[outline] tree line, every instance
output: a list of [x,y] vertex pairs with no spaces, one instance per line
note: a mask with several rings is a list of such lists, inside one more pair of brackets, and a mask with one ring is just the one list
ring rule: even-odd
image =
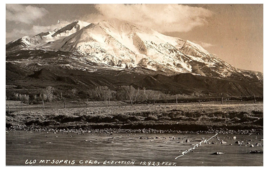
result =
[[[132,86],[121,86],[115,89],[110,89],[109,87],[105,86],[97,86],[97,87],[83,91],[83,93],[86,99],[90,101],[108,101],[106,102],[115,101],[128,101],[132,104],[136,103],[137,102],[154,101],[159,100],[166,100],[170,99],[173,95],[163,93],[163,92],[152,90],[148,90],[145,88],[135,88]],[[65,100],[66,98],[77,99],[79,96],[79,91],[75,88],[72,89],[64,92],[58,90],[51,86],[48,86],[37,94],[32,95],[15,93],[11,99],[15,100],[19,100],[23,102],[24,103],[36,103],[41,102],[43,103],[48,102]]]
[[[115,89],[111,89],[106,86],[99,86],[90,89],[79,91],[75,88],[65,91],[61,91],[51,86],[47,86],[46,88],[41,90],[38,94],[34,94],[34,95],[14,93],[13,98],[11,99],[19,100],[24,103],[30,104],[31,103],[42,103],[43,105],[47,102],[60,101],[64,101],[64,106],[66,98],[69,98],[73,100],[78,99],[82,92],[83,99],[87,99],[89,101],[106,101],[109,105],[110,101],[127,101],[131,104],[138,103],[151,102],[155,102],[159,100],[163,101],[174,100],[177,104],[179,97],[184,99],[191,96],[187,96],[179,94],[171,94],[153,90],[148,90],[144,87],[145,88],[135,88],[132,86],[121,86]],[[223,97],[223,94],[219,94],[222,102],[227,99]],[[254,100],[256,100],[254,94]],[[241,99],[242,101],[242,96]]]
[[106,86],[100,86],[93,89],[91,89],[87,91],[88,97],[90,100],[97,100],[108,101],[112,100],[117,101],[129,101],[130,104],[148,102],[154,102],[158,100],[168,100],[174,98],[174,95],[168,94],[158,91],[152,90],[148,90],[144,87],[145,88],[135,88],[132,86],[121,86],[115,90],[110,89]]

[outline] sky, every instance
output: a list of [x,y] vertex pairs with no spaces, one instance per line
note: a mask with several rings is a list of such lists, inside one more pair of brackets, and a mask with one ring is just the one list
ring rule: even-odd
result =
[[[98,22],[102,20],[106,20],[117,19],[126,21],[136,25],[140,25],[151,28],[166,35],[177,37],[194,42],[199,44],[208,51],[230,64],[238,68],[263,72],[263,4],[249,4],[245,5],[223,4],[208,5],[204,4],[160,4],[156,5],[150,4],[142,4],[130,5],[114,4],[110,5],[104,4],[99,5],[87,4],[26,4],[22,5],[16,4],[6,4],[6,43],[26,35],[31,36],[39,33],[53,30],[60,26],[63,26],[75,20],[82,20],[88,22]],[[58,25],[58,19],[60,22]]]

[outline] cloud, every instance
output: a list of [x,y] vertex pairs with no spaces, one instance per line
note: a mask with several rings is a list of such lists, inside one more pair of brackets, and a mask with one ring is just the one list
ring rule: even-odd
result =
[[94,7],[99,11],[101,15],[93,17],[89,15],[89,18],[108,19],[117,19],[122,20],[139,25],[145,26],[156,30],[162,32],[187,32],[198,26],[202,26],[208,23],[207,18],[211,17],[213,14],[212,12],[206,9],[199,7],[192,7],[184,5],[168,4],[170,5],[160,4],[149,4],[141,5],[143,4],[133,5],[110,4],[108,5],[101,4]]
[[206,48],[207,48],[211,47],[216,46],[216,45],[205,42],[201,41],[194,41],[193,39],[192,43],[193,42],[200,45],[201,47]]
[[201,42],[200,42],[201,46],[205,48],[208,48],[213,46],[215,46],[209,43]]
[[6,20],[8,21],[12,21],[19,22],[27,24],[31,24],[36,20],[41,18],[47,14],[48,14],[48,11],[46,9],[42,8],[40,8],[28,5],[28,6],[21,5],[17,4],[7,4],[6,7]]

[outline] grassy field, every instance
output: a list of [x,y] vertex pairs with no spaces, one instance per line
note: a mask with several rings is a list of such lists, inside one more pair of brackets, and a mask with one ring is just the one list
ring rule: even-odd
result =
[[94,128],[92,129],[113,128],[140,129],[144,128],[178,130],[187,131],[195,131],[224,128],[225,129],[232,129],[236,130],[241,129],[262,129],[263,125],[263,103],[233,103],[221,104],[217,102],[176,104],[148,104],[130,105],[120,102],[112,102],[109,107],[106,102],[89,102],[85,104],[83,103],[73,103],[66,108],[62,108],[62,103],[54,103],[46,104],[44,110],[41,105],[30,105],[20,104],[15,102],[7,101],[7,105],[6,124],[7,128],[13,127],[21,128],[25,128],[29,127],[34,128]]

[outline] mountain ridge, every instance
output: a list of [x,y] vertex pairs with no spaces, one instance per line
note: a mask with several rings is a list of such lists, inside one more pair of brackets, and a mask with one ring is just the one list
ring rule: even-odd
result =
[[[189,74],[195,77],[201,76],[201,81],[207,79],[220,79],[228,81],[249,82],[263,83],[263,74],[260,72],[244,70],[236,68],[210,53],[199,45],[188,40],[184,40],[177,37],[173,37],[167,36],[149,28],[139,27],[126,22],[113,21],[111,22],[106,21],[97,23],[89,23],[77,20],[67,25],[52,31],[40,33],[32,37],[26,36],[6,44],[7,63],[21,66],[28,71],[36,71],[45,68],[49,65],[67,70],[80,70],[87,74],[96,73],[100,70],[105,69],[117,71],[126,71],[122,74],[143,74],[148,76],[145,82],[155,84],[160,88],[168,87],[156,81],[162,81],[161,78],[153,78],[153,75],[161,74],[167,76],[174,76],[182,74],[187,75],[188,80],[192,78]],[[179,84],[170,78],[167,79],[170,83]],[[137,87],[141,83],[134,82]],[[188,89],[187,91],[192,91],[195,89]],[[185,81],[186,77],[181,80]],[[31,65],[35,67],[27,67]],[[238,83],[240,87],[244,87]],[[32,68],[35,70],[28,70]]]

